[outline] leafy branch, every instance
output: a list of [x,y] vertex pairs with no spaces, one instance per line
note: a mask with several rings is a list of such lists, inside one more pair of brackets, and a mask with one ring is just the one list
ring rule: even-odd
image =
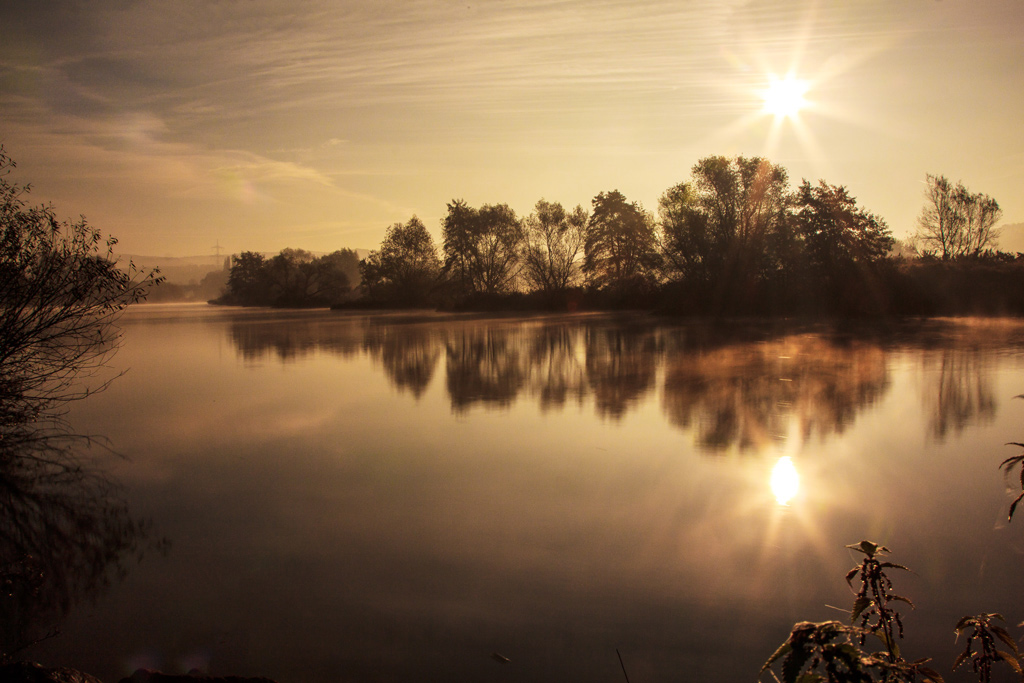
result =
[[894,593],[892,581],[885,572],[886,568],[909,571],[908,567],[887,561],[879,561],[879,557],[890,552],[886,547],[863,539],[860,543],[845,546],[866,555],[861,563],[850,570],[845,577],[848,584],[853,588],[853,579],[860,575],[861,586],[857,592],[851,615],[851,622],[856,622],[859,617],[862,632],[858,640],[863,647],[867,633],[875,635],[884,643],[889,661],[895,663],[901,659],[897,638],[902,639],[904,634],[902,620],[898,611],[891,606],[891,602],[903,602],[913,608],[913,604],[908,598]]
[[[904,637],[902,619],[891,603],[902,602],[914,607],[910,600],[893,592],[893,585],[885,570],[898,569],[909,571],[907,567],[880,558],[890,551],[885,546],[865,540],[846,547],[864,553],[864,559],[846,574],[846,580],[853,588],[853,580],[859,576],[861,584],[855,595],[850,626],[834,621],[818,623],[802,622],[795,625],[788,638],[764,664],[759,676],[781,659],[781,679],[772,671],[773,676],[784,683],[831,683],[918,682],[943,683],[942,676],[928,666],[929,658],[908,662],[902,656],[896,639]],[[884,651],[868,652],[863,648],[869,636],[877,637],[885,647]]]
[[[993,664],[999,661],[1004,661],[1019,675],[1023,674],[1020,659],[1020,653],[1015,641],[1004,628],[994,623],[994,620],[1005,621],[1001,614],[994,613],[963,617],[956,625],[957,638],[968,629],[973,629],[968,637],[965,649],[953,664],[954,670],[966,661],[970,661],[974,672],[978,675],[980,683],[988,683],[991,679],[991,669]],[[1003,642],[1010,651],[997,649],[996,638]]]
[[[1008,511],[1008,521],[1012,521],[1014,513],[1018,505],[1024,498],[1024,453],[1006,458],[999,466],[1008,477],[1015,467],[1020,466],[1020,478],[1021,492],[1011,504]],[[1006,445],[1009,445],[1024,448],[1024,443],[1011,442]]]

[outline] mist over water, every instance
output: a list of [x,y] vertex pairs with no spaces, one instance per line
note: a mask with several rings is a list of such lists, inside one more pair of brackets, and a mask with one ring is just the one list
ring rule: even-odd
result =
[[[998,462],[1013,453],[1002,444],[1021,439],[1024,381],[1024,326],[1015,323],[934,321],[852,330],[813,326],[676,324],[643,316],[601,315],[498,317],[218,309],[200,306],[137,306],[124,318],[125,342],[112,370],[130,369],[105,392],[75,406],[70,419],[79,430],[106,435],[125,458],[106,463],[132,510],[171,542],[166,554],[149,554],[94,602],[75,608],[58,636],[31,653],[114,681],[140,665],[181,673],[195,665],[216,674],[265,675],[280,681],[488,681],[622,680],[617,647],[632,680],[750,681],[797,620],[843,619],[852,597],[842,577],[856,561],[842,546],[867,538],[884,544],[917,573],[897,577],[897,587],[918,605],[906,618],[909,657],[933,656],[945,675],[956,654],[952,627],[961,615],[995,610],[1018,622],[1021,529],[1004,523],[1008,499]],[[773,473],[785,458],[799,483],[783,506],[773,490]]]

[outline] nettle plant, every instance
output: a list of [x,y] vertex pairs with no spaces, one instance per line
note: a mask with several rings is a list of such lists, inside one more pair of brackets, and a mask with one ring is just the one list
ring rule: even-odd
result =
[[[903,637],[903,624],[898,605],[902,603],[913,610],[910,599],[895,593],[889,573],[895,570],[909,571],[907,567],[884,559],[891,552],[885,546],[866,540],[845,547],[863,554],[861,562],[847,573],[846,580],[853,589],[855,579],[861,582],[855,593],[849,624],[834,621],[797,623],[786,640],[763,665],[758,677],[768,672],[777,683],[943,683],[943,677],[929,665],[929,658],[908,661],[898,646]],[[1022,654],[1015,640],[1001,624],[1005,619],[997,612],[962,617],[955,627],[957,639],[965,635],[965,647],[952,666],[953,671],[968,663],[981,683],[990,683],[994,665],[1006,665],[1022,678]],[[1009,508],[1008,516],[1010,520],[1024,497],[1024,452],[1004,460],[1000,467],[1008,476],[1018,467],[1021,491]],[[1009,444],[1024,449],[1024,443]]]

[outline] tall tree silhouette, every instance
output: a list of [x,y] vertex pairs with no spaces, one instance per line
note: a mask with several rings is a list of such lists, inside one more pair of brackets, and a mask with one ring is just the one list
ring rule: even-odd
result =
[[660,208],[666,258],[678,277],[688,282],[712,310],[727,311],[749,308],[762,309],[764,289],[783,275],[795,244],[787,220],[789,195],[786,170],[761,158],[711,156],[698,161],[693,168],[690,182],[675,186],[661,197]]
[[363,291],[372,299],[400,305],[417,306],[429,303],[440,276],[441,264],[433,239],[420,219],[414,215],[406,224],[396,223],[389,228],[379,250],[370,253],[360,264]]
[[566,211],[560,203],[551,203],[542,199],[537,202],[534,212],[524,220],[525,241],[523,252],[524,273],[528,284],[536,290],[549,294],[560,292],[577,283],[580,276],[588,216],[582,207],[578,205],[573,211]]
[[444,269],[462,294],[483,293],[493,294],[514,291],[521,268],[520,251],[523,240],[522,226],[512,209],[505,204],[485,205],[478,209],[471,207],[462,200],[455,200],[448,204],[448,213],[443,222],[443,249],[445,257]]
[[33,428],[34,423],[61,421],[67,402],[85,397],[89,392],[78,381],[102,365],[117,346],[121,334],[115,323],[125,307],[144,298],[150,288],[162,280],[155,272],[142,271],[132,263],[118,265],[112,250],[117,240],[104,237],[82,219],[74,223],[58,220],[50,206],[31,207],[25,202],[28,187],[16,185],[7,179],[15,165],[0,146],[0,334],[0,426]]
[[809,290],[802,293],[805,297],[823,294],[830,309],[848,313],[878,310],[883,304],[875,301],[881,295],[875,264],[891,250],[894,241],[884,220],[860,208],[844,187],[830,185],[823,180],[813,186],[805,179],[796,192],[793,219],[796,232],[802,242],[810,277],[806,282]]
[[985,194],[970,192],[960,181],[954,186],[945,176],[928,174],[926,178],[925,205],[918,220],[918,228],[915,239],[923,249],[936,252],[942,259],[947,259],[977,255],[996,246],[998,235],[995,226],[1003,215],[997,201]]
[[587,227],[583,270],[592,286],[598,289],[605,289],[617,293],[627,293],[641,291],[654,282],[660,259],[657,248],[655,225],[652,217],[635,202],[628,202],[623,194],[617,190],[599,193],[592,201],[592,211]]

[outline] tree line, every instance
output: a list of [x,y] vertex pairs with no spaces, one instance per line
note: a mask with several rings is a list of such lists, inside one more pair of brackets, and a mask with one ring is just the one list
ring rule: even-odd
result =
[[[772,314],[857,314],[972,312],[946,310],[952,301],[971,309],[978,299],[993,312],[1024,312],[1024,297],[992,300],[974,286],[976,268],[996,269],[985,282],[993,286],[1009,278],[1024,283],[1024,262],[995,251],[999,203],[940,176],[926,175],[926,200],[913,241],[921,258],[909,259],[893,255],[894,238],[884,219],[861,207],[845,187],[821,181],[791,187],[786,169],[761,157],[710,156],[695,163],[688,179],[663,192],[655,215],[617,190],[597,193],[588,210],[540,199],[530,214],[521,218],[505,203],[474,207],[459,198],[450,202],[441,222],[441,245],[418,217],[390,226],[379,248],[358,262],[358,273],[345,279],[319,273],[316,259],[294,257],[307,252],[288,250],[268,261],[250,251],[235,259],[224,300],[229,303],[394,307],[566,309],[631,307],[701,315]],[[966,286],[966,291],[944,293],[953,282]],[[343,253],[350,268],[354,254],[344,249]]]

